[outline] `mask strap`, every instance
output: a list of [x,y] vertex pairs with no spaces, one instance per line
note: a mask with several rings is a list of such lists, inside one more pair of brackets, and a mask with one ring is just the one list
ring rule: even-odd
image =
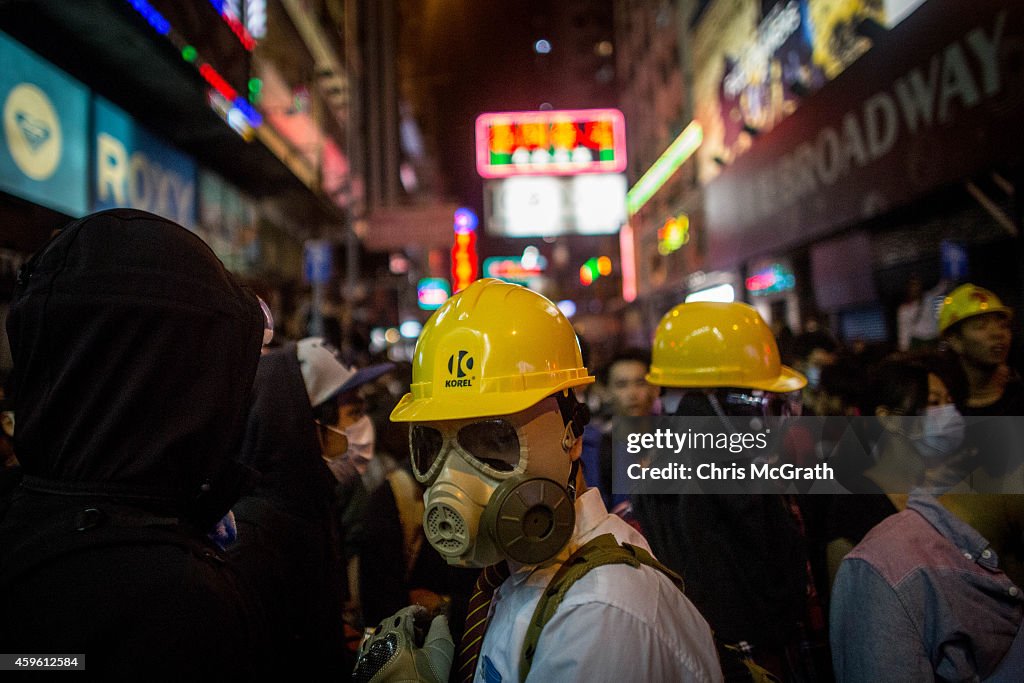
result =
[[580,465],[580,460],[576,459],[572,463],[566,488],[570,501],[575,502],[576,498],[576,481]]
[[713,411],[720,421],[727,429],[731,433],[737,433],[736,429],[729,420],[717,397],[713,391],[709,391],[705,394]]

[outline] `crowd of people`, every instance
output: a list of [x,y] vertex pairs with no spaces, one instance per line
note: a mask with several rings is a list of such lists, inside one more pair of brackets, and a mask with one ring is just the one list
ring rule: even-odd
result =
[[[931,343],[877,355],[845,349],[823,326],[779,343],[755,309],[740,303],[683,303],[666,312],[648,348],[623,348],[593,374],[570,322],[551,302],[530,290],[494,280],[477,281],[450,299],[423,327],[411,367],[389,363],[354,367],[323,339],[275,340],[268,308],[234,279],[199,238],[174,223],[144,212],[116,209],[81,218],[57,233],[21,270],[6,329],[14,361],[0,409],[0,652],[82,655],[87,669],[113,679],[215,675],[370,681],[635,680],[664,681],[837,681],[1023,680],[1024,671],[1024,502],[1017,421],[982,418],[1024,415],[1024,384],[1008,362],[1016,319],[993,292],[965,283],[945,296]],[[783,427],[802,414],[822,416],[826,437],[807,447],[796,436],[776,444],[807,460],[827,459],[855,444],[840,473],[852,495],[798,495],[791,490],[667,495],[626,493],[613,485],[622,464],[613,428],[617,418],[704,417],[734,430],[736,418]]]

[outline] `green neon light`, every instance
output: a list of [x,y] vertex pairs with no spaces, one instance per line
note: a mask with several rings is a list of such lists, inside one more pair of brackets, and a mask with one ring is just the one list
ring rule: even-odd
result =
[[197,57],[197,52],[195,48],[191,45],[187,45],[182,48],[181,53],[184,60],[191,63],[194,63]]
[[702,142],[703,134],[702,128],[697,121],[692,121],[654,163],[627,194],[627,208],[630,216],[636,214],[676,171],[699,147]]

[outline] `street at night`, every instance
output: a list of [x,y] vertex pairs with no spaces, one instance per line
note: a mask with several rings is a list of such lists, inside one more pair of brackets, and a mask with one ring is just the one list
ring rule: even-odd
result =
[[95,680],[285,678],[302,681],[649,681],[830,683],[1024,679],[1024,127],[1024,8],[1009,0],[531,0],[0,0],[0,670],[90,670]]

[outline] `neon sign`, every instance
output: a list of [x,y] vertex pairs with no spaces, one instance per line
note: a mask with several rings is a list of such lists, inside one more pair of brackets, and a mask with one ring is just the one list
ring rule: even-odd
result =
[[630,216],[635,215],[647,202],[672,176],[678,169],[700,146],[703,140],[703,129],[698,122],[692,121],[659,157],[630,190],[627,195],[627,206]]
[[450,287],[448,282],[442,278],[423,278],[418,282],[417,289],[418,304],[421,309],[426,310],[435,310],[445,303],[450,296]]
[[580,268],[579,275],[581,285],[588,286],[600,277],[610,275],[612,271],[612,264],[611,259],[607,256],[589,258]]
[[487,113],[476,118],[477,171],[483,178],[501,178],[517,175],[572,175],[586,173],[619,173],[626,169],[625,126],[623,114],[615,109]]
[[477,256],[475,248],[476,232],[467,233],[456,233],[455,238],[455,244],[451,252],[452,262],[452,279],[454,291],[459,292],[478,277]]
[[666,222],[659,228],[657,233],[658,241],[658,252],[663,255],[667,255],[676,251],[689,242],[689,217],[685,214],[680,214],[666,220]]
[[479,272],[476,248],[476,229],[478,222],[476,214],[467,208],[459,208],[454,213],[454,228],[455,236],[454,245],[451,252],[451,270],[453,289],[456,293],[462,290],[478,277]]
[[482,270],[485,277],[492,277],[519,284],[524,284],[533,278],[539,277],[543,273],[543,268],[538,262],[531,267],[524,265],[523,259],[516,257],[491,257],[484,260]]
[[210,0],[211,4],[238,39],[239,41],[247,51],[252,51],[256,45],[256,41],[239,19],[237,12],[233,7],[226,6],[224,0]]
[[217,71],[213,66],[201,58],[196,49],[175,30],[167,19],[146,0],[126,0],[157,33],[167,38],[181,53],[183,60],[194,65],[204,79],[224,100],[224,106],[213,106],[215,110],[222,114],[229,125],[247,139],[251,136],[252,130],[262,125],[262,117],[244,97],[240,96]]
[[793,289],[795,285],[795,276],[780,264],[776,263],[770,266],[760,270],[745,280],[746,289],[752,294],[762,296]]

